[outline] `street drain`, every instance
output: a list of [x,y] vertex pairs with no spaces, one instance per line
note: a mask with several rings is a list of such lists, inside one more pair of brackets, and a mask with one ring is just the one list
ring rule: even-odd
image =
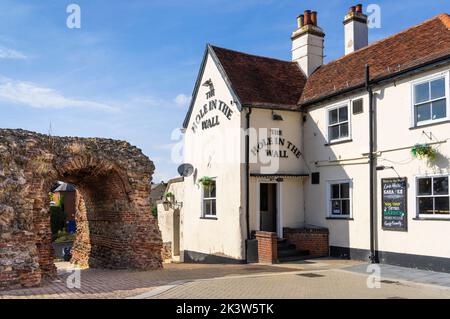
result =
[[298,275],[304,277],[313,278],[324,277],[324,275],[317,274],[313,273],[306,273],[304,274],[300,274]]

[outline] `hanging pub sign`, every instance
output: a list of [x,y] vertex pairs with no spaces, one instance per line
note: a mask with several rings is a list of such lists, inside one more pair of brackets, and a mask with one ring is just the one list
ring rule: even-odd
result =
[[208,103],[204,104],[194,118],[194,121],[192,126],[192,130],[195,134],[199,129],[204,130],[209,129],[221,125],[221,119],[225,117],[227,120],[231,120],[233,114],[233,110],[224,102],[216,99],[212,99],[215,95],[215,90],[213,82],[209,79],[202,85],[210,89],[206,93],[206,98],[208,101]]
[[388,178],[381,180],[382,192],[382,227],[384,230],[399,231],[407,231],[407,178]]

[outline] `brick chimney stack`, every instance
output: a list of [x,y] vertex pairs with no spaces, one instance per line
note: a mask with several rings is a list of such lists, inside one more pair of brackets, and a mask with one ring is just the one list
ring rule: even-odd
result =
[[317,68],[323,64],[324,39],[325,35],[322,30],[318,25],[317,12],[315,11],[305,10],[304,14],[300,15],[297,19],[298,26],[291,36],[292,44],[292,60],[297,62],[307,77],[309,77]]
[[344,19],[345,43],[345,53],[346,55],[364,47],[368,45],[368,17],[363,12],[362,4],[357,4],[356,6],[352,6],[347,14]]

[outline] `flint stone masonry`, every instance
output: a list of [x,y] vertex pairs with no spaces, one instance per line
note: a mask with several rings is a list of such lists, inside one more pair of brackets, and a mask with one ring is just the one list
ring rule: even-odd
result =
[[11,287],[27,287],[39,285],[44,277],[54,277],[56,273],[53,257],[49,208],[49,190],[54,182],[60,180],[75,185],[77,189],[77,211],[76,216],[78,231],[74,244],[72,262],[93,268],[130,269],[158,269],[162,267],[162,242],[156,219],[151,215],[150,198],[150,184],[154,168],[153,163],[137,148],[126,142],[107,139],[64,137],[53,137],[27,131],[0,129],[0,288]]

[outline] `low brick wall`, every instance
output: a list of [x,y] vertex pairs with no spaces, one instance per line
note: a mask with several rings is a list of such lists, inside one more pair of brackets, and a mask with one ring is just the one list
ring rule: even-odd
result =
[[277,233],[257,231],[255,236],[258,242],[258,262],[260,263],[269,264],[276,263],[278,258],[277,251]]
[[329,256],[329,230],[325,228],[313,227],[305,227],[297,229],[285,228],[283,231],[284,237],[290,244],[294,244],[297,250],[309,250],[311,257],[322,257]]

